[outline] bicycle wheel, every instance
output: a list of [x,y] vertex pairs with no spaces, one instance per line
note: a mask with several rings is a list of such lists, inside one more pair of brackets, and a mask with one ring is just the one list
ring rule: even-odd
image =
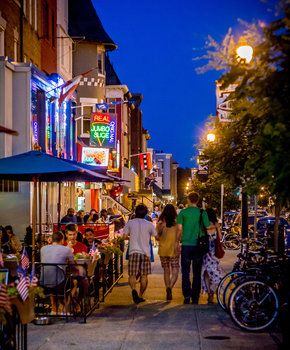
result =
[[231,281],[233,279],[237,277],[238,276],[245,274],[245,272],[239,271],[232,271],[224,276],[221,280],[218,286],[217,291],[217,296],[218,304],[220,305],[222,309],[226,310],[225,303],[224,305],[223,297],[225,290],[227,286]]
[[242,275],[237,276],[230,281],[226,287],[223,296],[223,303],[226,311],[228,311],[230,297],[234,289],[238,286],[246,281],[251,280],[253,280],[254,277],[245,273]]
[[279,300],[276,293],[272,287],[261,281],[246,281],[235,288],[231,295],[229,303],[229,312],[231,317],[235,324],[239,326],[241,329],[249,331],[261,331],[271,326],[276,319],[277,319],[279,307]]
[[239,249],[241,244],[239,239],[240,238],[235,235],[231,234],[229,234],[224,237],[223,243],[226,249],[235,250]]
[[264,243],[258,240],[252,240],[249,242],[248,251],[251,253],[255,253],[260,251],[265,246]]

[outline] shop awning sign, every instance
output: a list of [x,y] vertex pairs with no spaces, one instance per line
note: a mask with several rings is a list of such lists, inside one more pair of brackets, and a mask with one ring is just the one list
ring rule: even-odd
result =
[[97,113],[92,113],[91,117],[90,130],[90,145],[95,146],[101,148],[116,148],[116,136],[117,128],[116,116],[106,113],[101,113],[95,112]]

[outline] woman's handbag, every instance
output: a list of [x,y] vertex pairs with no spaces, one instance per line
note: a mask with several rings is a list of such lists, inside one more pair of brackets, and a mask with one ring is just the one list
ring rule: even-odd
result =
[[[199,221],[200,227],[198,235],[198,246],[201,253],[203,255],[207,254],[209,251],[209,238],[205,227],[202,218],[203,211],[201,208],[200,213],[200,219]],[[202,236],[201,234],[201,230],[203,234]]]
[[217,236],[215,242],[215,255],[218,259],[222,259],[224,257],[225,253],[225,251],[222,243],[218,235]]

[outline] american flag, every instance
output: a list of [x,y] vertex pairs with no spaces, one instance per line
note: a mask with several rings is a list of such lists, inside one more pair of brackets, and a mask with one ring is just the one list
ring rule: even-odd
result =
[[38,279],[35,275],[35,263],[34,265],[33,263],[31,272],[30,277],[30,283],[32,287],[37,287],[38,283]]
[[26,271],[28,269],[29,265],[29,258],[26,250],[24,246],[21,258],[21,267],[24,268],[22,269]]
[[93,256],[96,251],[96,249],[95,242],[93,242],[91,249],[90,247],[89,255],[92,256]]
[[28,297],[29,295],[29,278],[27,277],[22,276],[16,288],[17,288],[18,291],[20,296],[24,302]]

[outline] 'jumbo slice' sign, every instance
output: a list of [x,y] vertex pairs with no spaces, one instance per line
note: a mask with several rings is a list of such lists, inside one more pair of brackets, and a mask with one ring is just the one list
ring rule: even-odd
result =
[[116,148],[116,116],[105,113],[100,113],[96,112],[91,114],[90,133],[90,145],[105,148]]

